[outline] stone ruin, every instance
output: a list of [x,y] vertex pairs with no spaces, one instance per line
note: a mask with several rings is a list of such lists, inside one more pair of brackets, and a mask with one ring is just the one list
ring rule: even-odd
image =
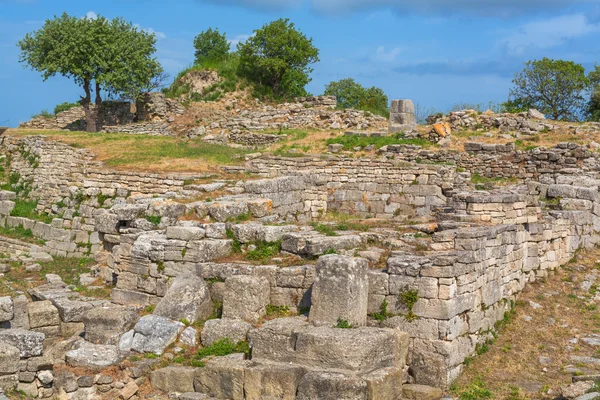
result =
[[[110,300],[85,297],[52,272],[45,275],[44,285],[0,298],[0,388],[7,392],[15,389],[37,398],[93,399],[100,398],[141,398],[143,384],[149,381],[157,399],[400,399],[438,399],[463,370],[465,361],[494,334],[494,325],[510,311],[524,287],[568,262],[578,250],[596,246],[600,240],[600,156],[586,147],[571,143],[519,152],[513,144],[465,143],[465,152],[424,150],[415,146],[391,145],[379,150],[377,158],[355,158],[335,155],[289,158],[263,155],[228,170],[259,178],[239,181],[216,180],[209,183],[194,183],[206,176],[190,174],[156,174],[109,170],[86,151],[39,137],[1,136],[0,140],[7,171],[16,173],[41,212],[54,217],[51,223],[11,215],[18,200],[16,192],[0,190],[0,227],[29,229],[38,244],[0,236],[0,250],[32,272],[56,257],[93,257],[97,263],[89,274],[79,277],[80,285],[106,285],[111,291]],[[227,355],[198,358],[187,364],[177,362],[188,349],[209,348],[226,340],[242,345]],[[331,212],[381,222],[366,230],[357,225],[322,221]],[[513,184],[502,187],[474,187],[470,178],[472,174],[510,179]],[[277,254],[262,264],[244,258],[260,246],[277,244]],[[392,122],[404,125],[411,122],[409,102],[397,102]],[[0,264],[3,274],[16,267]],[[147,114],[163,112],[158,106]]]

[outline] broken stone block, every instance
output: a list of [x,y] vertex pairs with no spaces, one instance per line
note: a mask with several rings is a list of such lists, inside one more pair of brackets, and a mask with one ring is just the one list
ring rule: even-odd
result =
[[365,326],[367,321],[368,297],[368,281],[367,272],[368,264],[366,260],[336,255],[329,255],[319,258],[316,269],[316,278],[313,285],[311,298],[312,304],[308,321],[317,326],[335,326],[339,320],[344,320],[354,327]]
[[181,334],[179,340],[181,344],[186,345],[192,347],[197,347],[199,343],[198,342],[198,331],[195,329],[191,327],[187,327]]
[[0,344],[4,343],[15,347],[19,349],[21,358],[28,358],[42,355],[44,338],[45,340],[45,335],[42,333],[19,329],[8,329],[6,330],[0,329]]
[[298,333],[304,331],[310,327],[305,316],[280,318],[265,322],[260,328],[251,330],[248,335],[249,341],[251,345],[253,359],[268,360],[280,362],[294,362],[296,359],[295,348],[296,338]]
[[367,383],[363,380],[355,376],[350,375],[346,375],[339,373],[314,371],[316,372],[310,372],[304,375],[299,385],[296,399],[301,400],[311,400],[315,399],[330,400],[344,399],[345,400],[367,400]]
[[397,368],[394,367],[379,369],[362,376],[362,378],[367,384],[368,400],[374,400],[403,399],[403,392],[402,392],[404,376],[402,368]]
[[0,322],[6,322],[12,320],[14,316],[14,310],[13,301],[11,297],[10,296],[6,296],[4,297],[0,297]]
[[82,322],[83,314],[88,310],[93,308],[93,305],[91,303],[82,301],[75,301],[64,298],[54,298],[50,300],[54,306],[58,309],[59,316],[62,322]]
[[66,353],[66,361],[68,365],[75,367],[81,367],[93,369],[103,369],[116,364],[120,363],[123,359],[116,346],[108,345],[98,345],[86,342],[83,342],[79,348],[70,351]]
[[429,386],[424,385],[412,384],[407,384],[402,387],[403,398],[407,400],[439,400],[443,397],[443,393],[441,389]]
[[267,398],[294,399],[300,382],[307,370],[303,367],[286,364],[276,363],[253,363],[250,367],[246,369],[244,377],[244,389],[246,400],[259,400]]
[[85,339],[90,342],[96,344],[107,344],[116,345],[119,341],[120,336],[134,327],[138,319],[138,315],[134,308],[120,307],[100,307],[87,311],[83,316],[83,320],[85,327]]
[[257,323],[260,319],[266,315],[266,307],[269,303],[270,295],[270,285],[268,280],[263,277],[257,277],[245,275],[237,275],[225,279],[226,289],[223,304],[223,310],[222,317],[225,319],[241,319],[251,323]]
[[244,400],[244,377],[245,371],[251,363],[250,361],[239,361],[231,358],[223,357],[218,357],[208,361],[204,368],[197,369],[194,379],[194,388],[196,392],[207,394],[210,396],[222,399],[240,400]]
[[245,321],[229,319],[214,319],[206,321],[201,333],[201,337],[202,345],[206,347],[210,346],[217,341],[226,338],[231,339],[234,343],[246,340],[248,332],[253,326]]
[[179,321],[186,318],[190,323],[205,320],[213,313],[213,305],[208,286],[202,278],[196,275],[187,274],[181,275],[176,278],[164,297],[156,306],[154,311],[154,315],[162,316],[169,319]]
[[37,302],[33,302],[29,304],[29,323],[31,329],[60,325],[60,319],[58,309],[53,305],[51,301],[41,301]]
[[140,319],[134,328],[134,335],[131,344],[131,350],[141,353],[147,353],[162,354],[165,348],[174,343],[178,336],[186,326],[182,323],[168,320],[167,318],[155,315],[147,315]]
[[20,353],[19,349],[11,345],[4,344],[0,346],[0,375],[5,375],[18,373],[19,369]]
[[154,388],[158,389],[164,392],[194,392],[194,383],[195,369],[183,367],[172,366],[170,367],[163,368],[150,372],[150,382]]
[[402,368],[405,363],[405,357],[408,346],[408,336],[397,330],[373,328],[344,329],[325,327],[317,327],[304,330],[296,333],[295,350],[295,363],[297,364],[319,368],[332,368],[365,373],[376,369],[392,367]]

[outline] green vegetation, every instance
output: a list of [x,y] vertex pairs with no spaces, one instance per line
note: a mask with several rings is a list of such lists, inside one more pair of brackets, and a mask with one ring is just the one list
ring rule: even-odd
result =
[[238,52],[240,56],[240,62],[239,69],[240,75],[246,77],[252,82],[264,85],[267,90],[266,94],[270,94],[276,98],[288,98],[296,96],[303,96],[307,94],[305,87],[311,80],[309,76],[313,69],[308,66],[319,61],[318,56],[319,52],[310,39],[296,29],[294,24],[287,19],[280,19],[265,25],[259,29],[245,42],[238,44]]
[[471,176],[471,182],[476,185],[476,189],[480,190],[485,188],[486,185],[503,185],[517,181],[514,178],[509,179],[502,177],[494,177],[490,178],[483,176],[478,173],[473,173]]
[[[94,18],[81,18],[63,13],[62,16],[46,21],[42,28],[32,33],[28,33],[18,44],[21,50],[20,61],[42,74],[44,79],[59,75],[73,79],[75,83],[81,86],[85,94],[81,101],[86,113],[86,124],[88,132],[95,132],[97,128],[98,108],[102,103],[101,89],[111,95],[136,98],[138,94],[156,86],[156,79],[160,79],[163,71],[156,58],[154,58],[156,38],[154,33],[140,29],[120,18],[109,20],[101,16]],[[93,89],[95,93],[95,107],[91,107],[92,101],[91,93]]]
[[147,215],[145,218],[146,220],[157,226],[161,223],[162,217],[160,216]]
[[351,150],[357,147],[365,148],[370,145],[374,145],[376,149],[378,149],[384,146],[396,144],[417,145],[426,148],[434,146],[434,144],[424,139],[412,138],[410,139],[404,138],[403,134],[396,134],[392,136],[376,137],[371,137],[355,135],[347,136],[340,136],[328,139],[326,143],[328,144],[342,144],[344,150]]
[[209,357],[220,357],[229,355],[235,353],[243,353],[248,357],[250,356],[251,350],[248,343],[244,341],[235,343],[230,338],[225,338],[213,343],[211,346],[199,349],[193,357],[191,361],[192,366],[197,367],[204,367],[205,365],[204,360]]
[[410,289],[407,287],[399,293],[398,297],[398,301],[408,309],[407,313],[404,316],[407,321],[413,321],[419,318],[413,313],[413,308],[419,298],[418,294],[418,290],[414,289]]
[[332,226],[324,224],[318,223],[313,223],[309,224],[314,228],[315,231],[324,235],[329,236],[339,236],[339,235]]
[[347,320],[340,318],[339,318],[335,327],[335,328],[346,329],[351,329],[352,327],[352,326]]
[[386,300],[384,299],[380,306],[380,311],[377,313],[372,314],[372,316],[375,320],[380,321],[384,321],[388,318],[394,314],[389,313],[387,309],[388,308],[388,304]]
[[17,227],[12,227],[0,226],[0,235],[15,239],[21,240],[29,243],[33,243],[43,245],[45,242],[42,240],[36,239],[33,234],[32,230],[28,228],[26,229],[21,225],[15,226]]
[[282,318],[291,316],[293,314],[288,306],[283,306],[267,305],[266,312],[267,317],[269,317]]
[[457,393],[459,400],[484,400],[492,398],[493,396],[492,392],[488,388],[484,381],[479,377],[474,379],[472,383],[463,391],[459,393]]
[[54,118],[55,115],[44,109],[38,113],[31,116],[31,118],[43,117],[49,119]]
[[81,105],[79,102],[73,103],[67,102],[63,102],[65,103],[58,104],[54,109],[54,113],[55,115],[68,110],[72,108],[77,107]]
[[226,231],[226,235],[228,239],[232,240],[232,252],[238,254],[242,252],[242,243],[236,238],[234,233],[231,229],[227,228]]
[[374,114],[380,115],[389,118],[389,113],[388,98],[385,94],[382,89],[376,87],[366,88],[361,85],[351,78],[348,78],[332,82],[327,85],[324,94],[328,96],[337,96],[337,107],[341,109],[349,108],[368,111]]
[[256,249],[247,252],[247,257],[249,260],[265,262],[274,256],[278,254],[281,250],[281,240],[276,242],[255,242]]
[[230,49],[230,44],[225,33],[221,34],[219,33],[218,29],[209,28],[208,30],[202,32],[196,36],[194,40],[195,56],[195,64],[201,64],[205,62],[209,62],[222,61],[228,57]]
[[516,74],[513,80],[513,87],[510,92],[509,105],[519,108],[526,107],[533,107],[555,120],[578,121],[586,107],[585,93],[590,87],[591,80],[585,73],[585,68],[580,64],[570,61],[545,58],[526,62],[524,69]]

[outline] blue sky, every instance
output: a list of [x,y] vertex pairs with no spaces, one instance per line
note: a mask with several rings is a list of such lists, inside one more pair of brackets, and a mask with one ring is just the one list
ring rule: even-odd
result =
[[600,59],[600,0],[205,0],[179,0],[175,1],[141,0],[66,1],[62,0],[0,0],[0,125],[15,126],[43,109],[52,110],[57,103],[77,100],[82,91],[67,78],[57,77],[44,82],[38,73],[26,69],[19,63],[16,42],[28,32],[39,29],[45,20],[63,12],[82,17],[89,13],[100,14],[109,18],[120,16],[157,33],[157,57],[172,76],[193,62],[193,38],[197,33],[210,27],[220,28],[234,43],[244,39],[263,24],[281,17],[289,17],[320,49],[320,63],[316,64],[308,90],[314,94],[321,94],[327,82],[351,76],[364,85],[382,87],[390,98],[409,98],[422,107],[446,110],[456,103],[479,103],[506,101],[513,74],[523,68],[524,61],[546,57],[577,61],[589,69]]

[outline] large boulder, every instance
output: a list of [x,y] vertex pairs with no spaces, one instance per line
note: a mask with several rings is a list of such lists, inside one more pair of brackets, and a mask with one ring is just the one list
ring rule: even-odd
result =
[[107,344],[116,345],[119,341],[120,336],[134,327],[138,319],[138,315],[134,308],[120,307],[100,307],[87,311],[83,316],[83,320],[85,327],[85,339],[91,343],[100,344]]
[[202,278],[196,275],[188,274],[181,275],[176,278],[164,297],[157,305],[153,314],[178,321],[185,319],[192,323],[199,321],[206,320],[213,313],[213,304],[210,295],[209,287]]
[[225,338],[229,338],[234,342],[246,341],[247,335],[252,326],[252,325],[244,321],[239,320],[221,319],[215,319],[206,321],[201,333],[201,341],[203,346],[207,347],[220,340]]
[[368,297],[368,280],[367,271],[368,265],[367,260],[337,255],[325,255],[318,260],[316,271],[316,278],[313,284],[311,299],[312,304],[308,320],[316,326],[334,326],[341,320],[347,321],[352,327],[365,326],[367,321]]
[[241,319],[250,323],[256,323],[266,315],[266,308],[269,303],[270,297],[270,283],[266,278],[243,275],[236,275],[226,279],[225,283],[226,287],[223,304],[223,311],[222,316],[226,319]]
[[159,355],[163,353],[164,349],[175,342],[178,335],[182,332],[185,327],[184,323],[172,321],[166,318],[156,315],[148,315],[141,318],[134,328],[133,337],[131,341],[131,350],[141,353],[153,353]]

